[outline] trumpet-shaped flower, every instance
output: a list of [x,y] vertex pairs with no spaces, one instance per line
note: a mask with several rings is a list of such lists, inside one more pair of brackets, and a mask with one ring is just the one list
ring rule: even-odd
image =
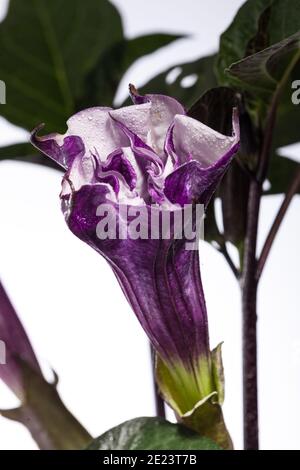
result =
[[[200,275],[198,250],[187,248],[187,238],[183,232],[184,223],[179,226],[174,222],[179,213],[182,217],[187,204],[191,206],[190,219],[193,228],[197,204],[207,205],[239,145],[239,128],[237,114],[233,111],[232,136],[224,136],[187,115],[183,107],[174,98],[158,95],[141,96],[131,87],[134,105],[116,109],[100,107],[90,108],[76,114],[69,119],[67,132],[63,135],[57,134],[38,136],[39,127],[32,134],[33,144],[65,169],[61,192],[62,208],[68,225],[72,232],[106,258],[113,270],[128,301],[158,354],[157,377],[162,394],[181,418],[190,417],[193,409],[201,404],[221,401],[220,381],[217,375],[219,354],[211,353],[209,346],[207,315]],[[138,226],[147,225],[142,237],[128,236],[129,225],[138,214]],[[167,213],[171,219],[166,235],[162,223],[157,224],[156,237],[149,236],[153,226],[152,214],[160,223]],[[99,225],[105,226],[104,222],[113,227],[114,237],[99,235]],[[124,216],[124,207],[128,208],[129,217]]]

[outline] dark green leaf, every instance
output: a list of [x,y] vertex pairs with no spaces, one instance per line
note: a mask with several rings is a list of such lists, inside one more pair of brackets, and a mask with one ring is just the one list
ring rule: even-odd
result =
[[198,120],[219,132],[227,135],[231,135],[232,129],[232,114],[233,108],[239,106],[239,97],[235,91],[227,87],[217,87],[209,90],[202,95],[193,105],[188,111],[188,116]]
[[[286,84],[281,95],[280,104],[278,108],[277,115],[276,125],[274,133],[274,138],[273,145],[274,149],[278,149],[278,148],[299,142],[300,138],[300,132],[299,134],[300,125],[300,105],[295,105],[292,101],[291,97],[294,90],[290,87],[293,80],[292,76],[291,78]],[[295,70],[294,75],[300,77],[300,71]]]
[[220,84],[226,85],[231,83],[225,71],[231,64],[240,60],[246,56],[254,53],[268,46],[269,44],[268,39],[265,35],[266,31],[265,24],[267,22],[269,14],[269,8],[274,2],[274,0],[248,0],[242,5],[228,29],[221,35],[219,52],[216,63],[216,73]]
[[264,96],[272,95],[282,81],[286,81],[288,74],[296,64],[300,58],[300,31],[292,36],[281,41],[259,52],[231,65],[227,71],[232,77],[236,78],[242,87],[248,89],[257,95]]
[[231,88],[225,87],[217,87],[209,90],[200,97],[188,111],[188,115],[204,123],[208,126],[225,135],[231,135],[232,131],[232,112],[234,107],[238,108],[239,113],[241,140],[241,147],[239,153],[244,163],[251,167],[251,162],[258,149],[258,137],[251,121],[250,117],[245,108],[244,102],[240,93]]
[[[242,6],[230,27],[221,37],[220,50],[216,68],[219,80],[223,83],[231,83],[243,90],[247,89],[246,97],[248,109],[253,108],[254,102],[259,117],[258,122],[263,121],[266,109],[263,105],[272,98],[274,92],[280,88],[280,97],[274,134],[273,149],[269,179],[272,188],[266,194],[284,193],[297,163],[275,155],[276,149],[299,141],[299,135],[300,117],[299,108],[292,103],[291,98],[292,93],[291,82],[299,78],[300,70],[299,58],[300,28],[300,4],[298,0],[274,0],[270,1],[250,0]],[[245,138],[248,133],[242,133],[241,138],[242,147],[245,146]],[[226,74],[224,70],[229,67],[231,74]],[[255,141],[255,131],[253,140],[248,138],[248,142]],[[264,99],[259,104],[260,97]],[[256,149],[259,145],[257,141]]]
[[[160,93],[175,97],[183,104],[188,107],[192,105],[203,92],[217,85],[213,69],[215,59],[216,55],[211,55],[190,63],[180,64],[176,67],[172,67],[152,79],[144,86],[139,89],[140,94],[153,93]],[[196,80],[192,86],[184,87],[184,82],[182,80],[193,75]],[[175,79],[170,81],[171,72],[177,69],[179,69]]]
[[158,49],[169,44],[181,36],[166,34],[151,34],[153,35],[143,36],[128,40],[122,40],[111,48],[102,56],[97,64],[86,79],[85,86],[85,92],[82,100],[81,107],[88,107],[96,104],[107,105],[111,106],[121,79],[127,70],[136,60],[145,55],[152,53]]
[[40,153],[35,147],[29,143],[21,143],[8,146],[0,147],[0,161],[9,159],[11,160],[42,164],[42,165],[62,171],[61,166],[56,164],[53,160]]
[[88,449],[91,450],[198,450],[221,450],[212,440],[200,436],[182,425],[174,424],[159,418],[141,417],[123,423],[115,427],[103,434],[92,442]]
[[[293,80],[299,79],[300,75],[300,62],[294,69],[281,97],[277,115],[277,122],[274,134],[274,148],[276,148],[299,142],[300,114],[300,107],[292,103],[291,98],[292,90],[291,85]],[[272,9],[269,28],[270,32],[270,41],[277,42],[284,38],[289,36],[300,30],[300,2],[297,0],[278,0],[276,3],[276,8]]]
[[216,63],[216,74],[220,84],[227,84],[232,83],[225,71],[231,64],[237,62],[246,57],[262,50],[296,33],[300,28],[300,5],[299,0],[248,0],[242,5],[228,29],[221,35],[219,52]]
[[[294,55],[295,51],[288,52],[290,48],[299,47],[294,42],[286,39],[300,31],[300,5],[299,0],[249,0],[241,7],[229,28],[221,35],[220,49],[216,65],[216,72],[220,83],[235,85],[243,91],[247,88],[246,99],[246,108],[250,111],[256,125],[263,123],[267,109],[266,105],[271,98],[274,91],[279,85],[281,95],[277,113],[277,120],[274,135],[274,152],[279,147],[291,144],[299,141],[300,112],[298,108],[291,101],[291,82],[300,77],[300,63],[296,64],[288,80],[288,73],[284,80],[279,84],[291,59],[296,59]],[[264,50],[269,47],[284,40],[288,40],[284,44],[276,45],[274,50]],[[231,65],[232,75],[225,72]],[[241,135],[241,142],[244,146],[245,135]],[[260,54],[252,55],[259,52]]]
[[296,33],[300,28],[300,4],[299,0],[275,0],[272,7],[268,26],[269,36],[269,45],[279,42],[283,39],[288,37]]
[[[284,157],[277,154],[273,155],[271,160],[269,172],[268,179],[271,185],[269,189],[265,191],[264,194],[268,195],[285,193],[287,189],[289,184],[292,180],[295,173],[299,169],[299,164],[295,161],[285,157]],[[297,192],[300,193],[300,190]]]
[[230,242],[240,248],[244,240],[246,234],[247,212],[249,189],[249,177],[235,159],[231,165],[228,171],[225,175],[221,183],[219,191],[222,203],[222,209],[225,240]]
[[74,0],[67,3],[63,0],[11,0],[7,16],[0,26],[0,77],[6,82],[7,96],[7,104],[0,107],[0,113],[14,124],[31,129],[41,122],[45,122],[49,130],[63,130],[66,120],[77,108],[76,104],[84,92],[83,87],[84,80],[106,50],[123,38],[123,34],[120,16],[114,6],[105,0],[90,0],[86,2]]
[[[170,43],[180,36],[165,34],[155,34],[128,40],[123,39],[121,19],[115,7],[106,0],[89,0],[85,2],[78,0],[66,3],[62,0],[30,0],[26,2],[19,0],[11,0],[7,16],[0,26],[0,78],[5,81],[7,90],[7,104],[0,106],[0,113],[11,122],[31,131],[38,123],[45,122],[47,131],[64,131],[66,121],[70,115],[82,108],[99,104],[111,106],[120,81],[129,66],[138,58]],[[26,144],[6,147],[0,150],[0,158],[12,158],[41,163],[53,166],[49,159],[42,158],[33,147]]]

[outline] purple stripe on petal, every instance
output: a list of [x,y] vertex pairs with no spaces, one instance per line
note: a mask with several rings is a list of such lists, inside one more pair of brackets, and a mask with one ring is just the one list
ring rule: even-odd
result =
[[129,89],[133,102],[138,105],[149,103],[151,103],[150,114],[151,128],[151,140],[149,144],[161,158],[164,158],[164,144],[167,131],[173,120],[176,115],[185,115],[186,113],[185,109],[178,101],[171,97],[157,94],[148,94],[144,96],[139,95],[137,91],[133,85],[129,85]]
[[[200,276],[198,251],[186,248],[186,238],[176,231],[175,217],[183,213],[185,204],[198,202],[207,205],[239,145],[239,130],[237,113],[233,112],[233,136],[222,135],[186,115],[183,107],[174,99],[159,95],[140,96],[132,86],[130,92],[136,105],[115,111],[99,108],[91,109],[74,116],[68,122],[70,130],[81,138],[85,148],[85,154],[74,159],[65,177],[62,195],[62,207],[70,230],[104,257],[112,268],[127,299],[157,352],[166,365],[173,382],[185,390],[177,395],[183,397],[187,391],[184,407],[193,406],[215,390],[209,346],[206,308]],[[146,228],[146,236],[134,239],[127,234],[133,221],[118,212],[128,208],[139,212]],[[108,222],[104,217],[113,218],[112,227],[116,229],[115,237],[97,236],[99,225]],[[172,220],[170,237],[164,237],[161,221],[166,215]],[[159,227],[157,238],[151,238],[153,210]],[[108,204],[107,214],[100,215],[99,208],[103,203]],[[94,167],[90,165],[89,154],[94,157]],[[196,212],[194,203],[191,208]],[[180,404],[175,409],[181,409]]]
[[108,155],[117,148],[128,145],[128,140],[111,119],[109,113],[112,108],[99,107],[95,107],[79,112],[74,115],[67,121],[68,129],[64,135],[56,134],[51,134],[39,137],[36,133],[41,129],[41,125],[33,131],[31,138],[31,142],[39,149],[66,169],[70,167],[74,160],[78,155],[82,156],[91,152],[97,154],[103,162]]
[[163,163],[151,147],[150,147],[144,142],[135,134],[123,124],[115,119],[116,124],[128,138],[130,142],[131,148],[133,152],[137,157],[141,157],[139,161],[145,172],[148,167],[151,162],[155,168],[156,167],[159,174],[163,167]]
[[78,155],[83,156],[85,149],[82,140],[79,136],[68,136],[63,139],[62,145],[57,142],[61,140],[61,136],[58,134],[50,134],[47,136],[38,136],[37,134],[42,127],[43,126],[38,126],[32,133],[31,137],[31,141],[38,149],[60,165],[65,169],[69,168],[70,166]]
[[147,102],[137,105],[129,106],[114,110],[110,110],[110,116],[115,120],[127,127],[130,131],[141,139],[145,144],[148,143],[148,135],[151,128],[151,102]]
[[228,152],[212,165],[206,168],[202,168],[198,161],[192,160],[180,166],[166,177],[164,189],[165,196],[174,204],[180,204],[181,206],[195,202],[201,203],[207,206],[211,197],[226,171],[234,154],[237,152],[239,145],[237,142]]
[[[67,222],[72,232],[95,249],[107,259],[113,268],[124,291],[138,318],[153,344],[165,361],[169,363],[178,360],[183,362],[190,370],[193,366],[193,360],[199,356],[201,351],[204,355],[208,350],[208,340],[206,311],[203,293],[199,275],[198,252],[194,250],[185,250],[185,240],[174,240],[174,235],[170,240],[116,239],[101,240],[97,237],[96,228],[100,218],[96,216],[97,207],[101,202],[109,203],[101,185],[86,185],[72,195],[72,210]],[[111,204],[112,210],[117,216],[117,227],[124,223],[124,219],[118,217],[119,205]],[[147,211],[150,231],[150,207]],[[158,216],[162,218],[162,211],[157,209]]]
[[130,189],[133,190],[136,185],[137,176],[135,171],[132,165],[124,155],[123,149],[118,149],[108,156],[107,160],[102,167],[103,172],[114,170],[121,174],[124,178]]
[[176,116],[174,120],[174,124],[172,132],[172,141],[177,157],[177,165],[183,164],[191,159],[198,161],[202,168],[210,167],[224,155],[230,153],[231,149],[235,147],[240,140],[238,115],[236,110],[234,110],[232,119],[233,127],[233,136],[226,136],[221,134],[202,123],[194,119],[187,116]]
[[176,115],[185,115],[185,110],[179,102],[173,98],[167,96],[151,94],[152,95],[146,95],[146,98],[150,100],[151,104],[151,139],[152,143],[151,145],[156,153],[161,156],[162,159],[165,159],[164,147],[165,139],[166,134],[169,127],[173,121]]
[[[175,170],[167,175],[165,179],[164,192],[166,197],[173,203],[177,203],[181,205],[197,202],[202,203],[206,206],[217,186],[220,182],[239,146],[239,126],[237,112],[234,109],[233,116],[233,136],[231,137],[221,135],[201,123],[190,118],[179,116],[168,132],[165,145],[166,150],[172,159],[176,159]],[[187,134],[186,138],[180,139],[180,145],[175,148],[175,134],[177,128],[177,142],[179,138],[178,134],[179,130],[178,123],[182,123],[181,132],[190,122],[192,125],[191,130]],[[195,129],[199,129],[196,134]],[[182,151],[178,154],[178,149]]]

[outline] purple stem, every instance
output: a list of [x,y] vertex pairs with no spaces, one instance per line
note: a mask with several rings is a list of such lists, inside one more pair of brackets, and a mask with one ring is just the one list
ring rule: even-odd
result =
[[256,171],[253,175],[250,184],[247,212],[247,225],[244,254],[241,282],[242,298],[242,308],[243,318],[242,323],[243,345],[243,386],[244,432],[244,450],[259,450],[258,404],[257,371],[257,290],[258,286],[257,273],[257,260],[256,256],[257,244],[258,222],[261,199],[263,192],[263,185],[268,171],[271,152],[273,133],[276,121],[277,111],[277,107],[283,84],[281,84],[277,89],[273,96],[266,121],[263,140]]
[[244,429],[244,446],[245,450],[257,450],[259,446],[258,433],[258,414],[257,379],[257,333],[256,329],[257,317],[257,292],[256,269],[256,250],[258,222],[261,194],[261,186],[256,180],[252,180],[250,184],[248,207],[248,217],[243,266],[243,272],[241,282],[243,319],[242,323],[243,343],[243,386],[244,390],[243,395]]

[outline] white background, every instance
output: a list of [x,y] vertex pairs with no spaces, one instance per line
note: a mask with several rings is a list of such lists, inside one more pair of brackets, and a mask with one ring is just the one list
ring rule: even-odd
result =
[[[47,374],[52,366],[60,377],[59,390],[66,404],[95,436],[123,421],[138,416],[154,414],[148,343],[142,330],[126,302],[112,273],[104,260],[69,232],[61,215],[58,195],[60,190],[60,175],[53,170],[28,164],[4,162],[0,166],[0,211],[1,219],[0,242],[0,275],[25,326]],[[266,449],[300,449],[299,421],[300,361],[299,242],[300,228],[299,219],[300,197],[295,197],[276,241],[261,281],[259,296],[259,387],[261,448]],[[183,39],[159,52],[140,60],[130,69],[120,86],[118,100],[126,97],[128,81],[138,86],[157,73],[174,64],[201,56],[217,49],[219,34],[228,26],[242,1],[238,0],[155,0],[141,2],[136,0],[113,0],[122,13],[126,33],[130,38],[140,34],[162,31],[190,34],[188,38]],[[241,348],[241,325],[239,288],[224,260],[213,248],[202,242],[200,254],[203,280],[209,315],[212,347],[224,339],[224,358],[226,377],[225,417],[236,447],[242,447]],[[0,449],[33,449],[37,447],[24,427],[0,417]],[[270,197],[263,202],[260,220],[260,247],[282,198],[282,196]],[[23,141],[28,135],[0,118],[0,145]],[[0,383],[0,407],[17,406],[17,402],[4,385]],[[296,157],[300,147],[296,146],[284,153]],[[0,13],[3,17],[7,2],[0,0]]]

